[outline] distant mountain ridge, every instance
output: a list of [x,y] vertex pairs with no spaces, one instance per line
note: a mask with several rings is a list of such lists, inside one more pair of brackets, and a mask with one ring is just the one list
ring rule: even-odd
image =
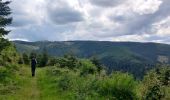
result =
[[[149,43],[129,42],[118,42],[98,41],[62,41],[57,42],[43,41],[33,42],[17,41],[13,41],[16,46],[17,50],[21,53],[26,52],[32,52],[30,51],[41,52],[45,47],[48,52],[49,55],[54,56],[61,56],[67,53],[71,53],[79,57],[84,58],[88,58],[94,56],[98,57],[104,65],[108,67],[108,69],[114,70],[125,71],[129,72],[136,75],[140,74],[140,75],[144,73],[145,71],[146,70],[154,66],[155,64],[160,62],[169,63],[170,55],[170,45],[166,44],[154,43]],[[135,72],[135,70],[140,70],[140,73],[139,71]]]

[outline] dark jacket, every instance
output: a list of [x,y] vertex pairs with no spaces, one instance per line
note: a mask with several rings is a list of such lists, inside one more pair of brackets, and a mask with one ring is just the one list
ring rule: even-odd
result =
[[32,59],[31,62],[31,67],[35,67],[37,63],[36,59]]

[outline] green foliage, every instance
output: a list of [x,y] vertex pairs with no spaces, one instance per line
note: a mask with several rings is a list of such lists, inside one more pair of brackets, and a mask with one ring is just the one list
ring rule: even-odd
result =
[[29,57],[30,59],[35,58],[37,59],[37,66],[39,67],[43,67],[47,66],[49,60],[49,56],[44,48],[44,52],[43,50],[42,54],[39,54],[35,52],[31,52]]
[[5,65],[9,63],[12,64],[16,64],[18,62],[19,58],[18,54],[17,54],[16,50],[13,45],[11,45],[3,49],[0,53],[0,64],[1,66]]
[[159,100],[163,98],[164,96],[164,91],[161,91],[160,87],[161,88],[159,85],[155,85],[155,86],[148,88],[148,91],[145,98],[143,99],[148,100]]
[[1,0],[0,1],[0,38],[3,36],[8,34],[10,32],[6,30],[3,28],[7,25],[11,24],[12,20],[12,18],[7,17],[11,14],[11,10],[8,5],[9,5],[10,2],[9,1],[5,1],[5,2]]
[[95,75],[88,75],[85,77],[80,77],[80,72],[78,71],[76,72],[73,70],[65,68],[49,67],[47,71],[47,73],[44,78],[49,77],[45,84],[48,84],[47,87],[49,86],[53,88],[53,89],[46,91],[47,92],[55,93],[57,94],[49,95],[52,97],[56,95],[59,95],[60,97],[60,99],[69,100],[88,100],[99,99],[99,95],[96,90],[98,89],[98,83],[97,85],[98,80],[96,79]]
[[0,52],[5,48],[10,45],[10,42],[9,41],[5,39],[0,37]]
[[68,90],[72,88],[72,82],[74,77],[72,76],[74,75],[68,74],[64,74],[59,80],[58,84],[58,88],[59,86],[61,90],[64,91]]
[[2,67],[0,67],[0,81],[1,79],[0,84],[0,95],[12,93],[17,89],[18,89],[17,73],[18,69],[17,65],[10,64]]
[[4,49],[2,48],[6,48],[5,47],[10,45],[9,41],[6,39],[4,39],[4,35],[7,35],[10,31],[5,30],[6,25],[7,25],[11,24],[12,20],[12,18],[8,17],[11,13],[11,10],[8,5],[10,2],[9,1],[5,1],[5,2],[1,0],[0,1],[0,52]]
[[114,73],[110,76],[112,77],[106,77],[106,79],[104,79],[101,83],[100,87],[99,85],[100,90],[100,94],[108,98],[108,99],[123,100],[136,100],[137,98],[135,91],[137,84],[137,83],[131,75],[124,73]]
[[81,76],[85,76],[89,74],[93,74],[97,73],[97,67],[89,60],[81,60],[80,63],[81,66],[79,67],[81,68],[80,73]]
[[29,65],[30,64],[30,60],[28,54],[24,53],[23,52],[22,56],[24,64]]
[[46,50],[44,49],[39,61],[39,67],[45,67],[47,65],[49,57]]
[[18,64],[24,64],[23,58],[20,56],[18,62]]
[[116,70],[116,71],[120,71],[127,72],[132,74],[136,77],[134,78],[142,79],[145,73],[149,70],[153,68],[157,62],[159,56],[163,56],[170,57],[170,45],[164,44],[152,43],[148,43],[128,42],[108,42],[102,41],[104,42],[98,41],[77,41],[57,42],[51,42],[45,41],[47,42],[42,41],[38,42],[31,42],[31,43],[20,41],[15,41],[16,46],[17,48],[21,53],[25,52],[29,52],[33,50],[39,53],[43,51],[43,48],[47,48],[47,51],[50,56],[57,57],[61,57],[65,54],[72,51],[77,57],[85,58],[89,59],[92,55],[96,55],[97,59],[104,65],[109,73]]
[[158,100],[170,98],[170,96],[168,92],[167,92],[169,88],[170,84],[170,77],[169,73],[170,69],[169,67],[163,67],[159,66],[159,68],[152,70],[145,76],[142,85],[143,83],[142,94],[142,98],[145,100]]
[[7,79],[5,78],[8,77],[10,75],[7,69],[5,68],[7,67],[2,67],[0,70],[0,78],[1,82],[5,82],[3,81]]
[[18,65],[17,64],[19,60],[19,57],[14,46],[9,42],[9,45],[4,47],[3,48],[0,52],[0,95],[11,93],[15,91],[18,87],[17,85],[17,81],[16,77],[18,69]]
[[105,67],[101,65],[103,64],[101,64],[99,59],[95,56],[91,58],[92,63],[97,67],[97,69],[98,73],[102,73],[101,72],[104,68]]
[[77,68],[79,63],[78,59],[74,56],[72,55],[65,55],[65,56],[58,59],[57,58],[57,62],[59,66],[59,67],[63,68],[67,68],[72,69]]
[[36,58],[37,56],[38,55],[34,52],[31,52],[29,56],[29,59]]
[[55,66],[57,63],[57,58],[52,57],[50,58],[49,59],[48,66]]
[[[60,98],[71,100],[103,100],[107,99],[112,100],[112,99],[119,100],[135,100],[138,98],[137,95],[136,91],[137,83],[131,75],[124,73],[116,72],[111,75],[112,76],[106,76],[108,75],[103,76],[98,73],[96,65],[93,64],[90,60],[84,59],[79,60],[79,66],[77,70],[71,69],[68,67],[54,67],[49,67],[46,74],[46,77],[50,77],[48,81],[44,84],[49,84],[49,86],[54,88],[54,90],[52,89],[48,90],[48,92],[52,92],[55,93],[56,90],[57,94],[53,94],[54,95],[60,95]],[[65,63],[67,65],[68,65],[66,61]]]

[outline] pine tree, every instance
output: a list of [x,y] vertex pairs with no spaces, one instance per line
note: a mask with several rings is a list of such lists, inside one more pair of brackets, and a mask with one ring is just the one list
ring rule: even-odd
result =
[[12,20],[12,18],[8,16],[11,14],[11,10],[8,5],[10,4],[10,1],[5,1],[5,2],[1,0],[0,1],[0,51],[6,46],[10,44],[5,38],[4,40],[4,36],[8,34],[10,31],[6,30],[5,27],[10,24],[11,24]]

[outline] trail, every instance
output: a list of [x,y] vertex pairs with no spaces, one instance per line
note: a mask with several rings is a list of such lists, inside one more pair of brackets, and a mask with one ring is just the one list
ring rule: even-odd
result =
[[37,82],[38,78],[37,79],[38,74],[40,73],[40,69],[38,69],[36,70],[36,74],[37,76],[33,77],[31,75],[30,68],[28,67],[22,67],[19,72],[18,75],[19,73],[19,88],[14,94],[10,95],[4,96],[3,100],[40,100],[40,90],[39,90]]
[[[24,71],[23,74],[25,71],[25,75],[23,75],[23,79],[24,77],[23,82],[24,84],[22,88],[18,94],[20,94],[20,98],[22,98],[22,100],[40,100],[40,93],[39,89],[37,85],[37,77],[35,76],[36,77],[32,77],[30,72],[30,68],[26,68],[22,70]],[[37,71],[37,75],[39,71],[39,70],[38,68]]]

